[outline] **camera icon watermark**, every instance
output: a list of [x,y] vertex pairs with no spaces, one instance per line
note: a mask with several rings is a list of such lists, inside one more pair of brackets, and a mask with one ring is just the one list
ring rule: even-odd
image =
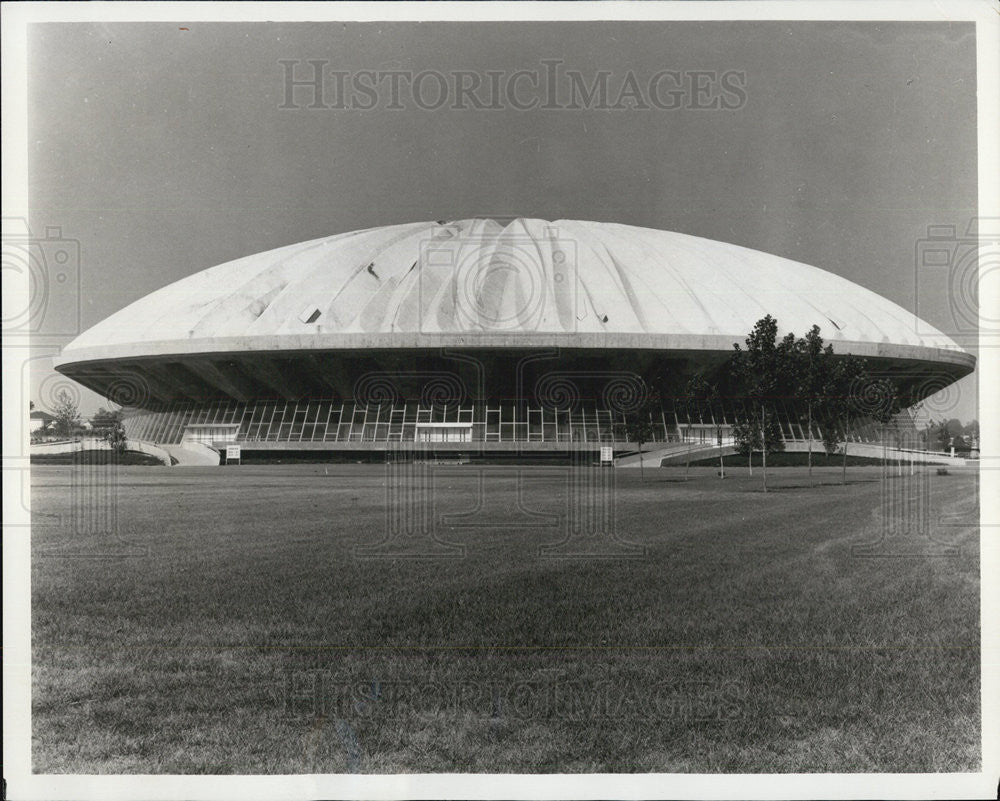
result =
[[917,241],[915,251],[915,311],[919,333],[928,335],[935,333],[922,318],[926,315],[941,321],[941,306],[946,296],[948,313],[944,324],[936,327],[963,345],[1000,345],[1000,312],[985,299],[1000,297],[1000,218],[973,218],[963,232],[954,224],[928,226],[926,237]]
[[419,285],[420,308],[424,310],[420,323],[421,334],[492,334],[508,332],[535,332],[574,333],[577,328],[579,299],[577,245],[573,239],[560,235],[557,226],[514,221],[502,227],[490,219],[480,224],[442,223],[420,244]]
[[4,218],[2,240],[3,297],[2,330],[5,346],[24,347],[31,345],[60,344],[81,331],[80,280],[81,248],[78,240],[64,237],[60,227],[46,226],[43,235],[33,236],[24,218]]

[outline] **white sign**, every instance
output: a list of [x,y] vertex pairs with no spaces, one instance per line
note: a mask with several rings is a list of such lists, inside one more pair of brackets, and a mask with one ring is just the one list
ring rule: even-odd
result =
[[613,448],[610,446],[602,446],[600,450],[600,459],[601,463],[613,463]]
[[241,447],[237,445],[228,445],[226,449],[226,461],[235,460],[241,460]]

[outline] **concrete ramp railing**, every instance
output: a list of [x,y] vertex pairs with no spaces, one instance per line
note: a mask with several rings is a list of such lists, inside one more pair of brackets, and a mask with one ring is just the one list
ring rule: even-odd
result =
[[[112,450],[110,445],[105,439],[92,437],[73,440],[67,440],[52,442],[33,443],[30,447],[30,455],[60,454],[94,450]],[[129,439],[126,446],[127,451],[143,453],[157,459],[165,465],[171,465],[171,459],[169,453],[161,447],[145,441]]]
[[[639,452],[629,454],[616,458],[614,463],[616,467],[634,468],[645,467],[658,467],[664,461],[669,459],[672,463],[676,460],[684,461],[688,456],[689,451],[692,461],[710,456],[719,456],[718,446],[701,443],[676,443],[651,443],[643,448],[641,465]],[[728,445],[722,445],[723,453],[728,454],[734,452],[733,448]]]
[[[896,448],[888,446],[883,449],[883,445],[872,443],[848,443],[848,455],[877,459],[885,458],[898,461],[912,461],[919,464],[934,463],[951,466],[964,466],[969,461],[961,457],[953,457],[945,453]],[[788,443],[796,447],[786,446],[786,450],[805,452],[807,448],[807,443]],[[814,452],[817,450],[814,445]],[[837,452],[842,454],[842,450]]]
[[[873,443],[862,443],[850,442],[848,446],[848,456],[856,456],[880,460],[884,458],[896,461],[913,462],[919,464],[933,463],[951,466],[963,466],[968,463],[966,459],[959,457],[953,457],[944,453],[896,448]],[[672,466],[683,465],[687,460],[694,461],[730,455],[736,452],[733,446],[712,447],[696,446],[688,452],[689,446],[683,443],[672,447],[644,453],[645,466]],[[784,452],[806,453],[809,449],[809,443],[805,441],[785,442]],[[617,461],[615,466],[639,467],[637,453],[623,458],[629,460],[629,464],[619,465]],[[825,453],[822,443],[814,442],[812,448],[814,454],[821,454]],[[658,457],[660,462],[653,461]]]

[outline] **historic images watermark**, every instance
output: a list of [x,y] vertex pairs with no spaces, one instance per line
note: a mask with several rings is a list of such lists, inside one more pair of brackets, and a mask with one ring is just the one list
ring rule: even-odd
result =
[[303,756],[316,772],[364,772],[370,756],[364,740],[383,727],[402,731],[429,718],[521,727],[549,724],[553,721],[599,726],[622,720],[640,726],[668,723],[680,727],[725,727],[747,717],[746,688],[736,681],[661,681],[651,682],[572,679],[555,670],[550,677],[519,680],[470,676],[452,680],[421,678],[385,681],[354,679],[330,670],[288,670],[279,676],[282,720],[303,722]]
[[578,275],[578,248],[575,238],[561,234],[558,226],[548,225],[540,233],[509,226],[500,231],[482,224],[442,221],[420,244],[419,267],[415,272],[422,316],[417,322],[422,334],[450,334],[457,330],[468,331],[469,335],[548,330],[553,328],[564,333],[575,332],[580,318],[582,298]]
[[[4,275],[2,330],[5,347],[21,347],[64,344],[67,339],[81,333],[80,286],[81,248],[78,240],[65,236],[60,226],[46,226],[43,233],[32,232],[24,218],[3,218],[2,267]],[[23,281],[24,292],[15,291],[8,281]]]
[[[879,503],[873,513],[871,524],[859,532],[859,541],[851,546],[851,556],[869,558],[926,557],[961,557],[959,542],[960,529],[976,525],[978,514],[969,515],[967,508],[958,509],[947,497],[953,491],[947,467],[955,460],[955,452],[934,452],[930,448],[947,443],[934,441],[933,427],[936,420],[947,430],[947,423],[959,406],[961,390],[948,373],[915,368],[874,371],[852,388],[853,404],[881,444],[868,446],[868,455],[881,460],[879,479]],[[884,413],[891,408],[891,399],[885,392],[890,380],[922,400],[909,407],[911,413],[885,420]],[[923,431],[917,426],[920,419],[927,420]]]
[[340,70],[329,59],[279,59],[282,109],[345,110],[498,110],[714,110],[731,111],[743,108],[748,101],[748,75],[742,70],[664,69],[646,74],[629,70],[622,72],[600,70],[590,73],[565,68],[563,59],[544,59],[530,68],[507,70],[382,70],[376,69]]
[[[387,371],[367,373],[357,380],[354,391],[356,414],[364,413],[364,436],[385,438],[385,525],[380,540],[353,548],[356,559],[421,559],[466,556],[466,546],[448,539],[482,529],[517,527],[538,533],[537,554],[541,559],[605,559],[644,558],[647,550],[620,530],[617,512],[618,496],[616,470],[599,460],[601,449],[611,450],[617,417],[640,408],[649,391],[639,375],[628,372],[548,371],[533,382],[537,408],[523,410],[516,422],[503,423],[503,409],[471,401],[470,397],[486,397],[488,366],[468,354],[451,355],[471,368],[480,391],[471,396],[464,378],[452,371]],[[521,441],[527,446],[545,440],[568,450],[568,464],[546,466],[544,470],[508,465],[504,470],[466,463],[470,453],[487,454],[491,443]],[[468,503],[463,509],[439,509],[442,485],[457,480],[465,483]],[[558,349],[548,353],[526,357],[517,364],[516,397],[527,397],[528,379],[521,373],[526,364],[558,358]],[[540,481],[553,482],[556,503],[538,507],[539,498],[528,491]],[[514,504],[500,508],[497,498],[514,486]],[[596,402],[607,405],[602,421],[597,419]],[[588,419],[585,404],[593,406]],[[419,399],[407,405],[406,397]]]
[[[353,557],[360,559],[422,559],[465,558],[467,545],[452,540],[482,529],[511,528],[534,531],[537,535],[536,555],[540,559],[561,560],[600,559],[643,559],[648,554],[645,546],[631,541],[619,525],[617,477],[615,469],[598,464],[595,450],[572,450],[568,465],[549,465],[543,470],[510,465],[505,469],[466,464],[455,468],[449,455],[436,452],[433,443],[391,443],[386,450],[385,479],[385,517],[382,537],[376,542],[354,546]],[[466,486],[468,504],[461,510],[445,511],[439,508],[442,484],[460,479]],[[555,483],[558,494],[555,507],[538,508],[527,491],[541,480]],[[517,493],[512,505],[498,518],[496,487],[512,483]]]
[[943,297],[948,299],[948,317],[935,316],[936,328],[954,339],[962,346],[988,347],[1000,344],[1000,323],[987,304],[984,309],[980,299],[996,297],[1000,289],[1000,218],[982,218],[970,219],[966,225],[946,224],[928,225],[925,236],[915,243],[915,319],[919,334],[933,335],[937,332],[921,319],[928,311],[934,312]]
[[283,717],[290,718],[331,718],[349,721],[372,719],[390,720],[412,714],[465,714],[486,718],[506,718],[520,722],[551,719],[576,720],[674,720],[686,722],[724,722],[738,719],[744,715],[744,691],[737,682],[683,681],[664,680],[651,683],[631,681],[585,681],[558,677],[505,681],[493,678],[468,677],[453,682],[430,678],[410,680],[355,680],[325,669],[287,671],[281,676]]

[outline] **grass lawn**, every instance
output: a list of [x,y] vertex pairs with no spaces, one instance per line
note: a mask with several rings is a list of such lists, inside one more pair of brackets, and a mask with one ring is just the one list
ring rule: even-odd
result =
[[[587,520],[566,501],[570,468],[434,467],[433,502],[441,539],[465,548],[461,558],[359,559],[353,548],[378,544],[389,521],[424,519],[410,506],[387,517],[385,467],[299,465],[216,468],[33,466],[33,759],[36,772],[224,773],[676,771],[680,772],[973,771],[980,765],[979,565],[975,472],[961,468],[943,477],[924,467],[930,501],[930,536],[916,524],[880,541],[880,470],[856,467],[842,487],[838,468],[770,470],[768,494],[739,468],[721,482],[711,468],[693,469],[686,483],[676,469],[617,471],[614,490],[618,536],[646,550],[641,558],[552,558],[539,550],[560,540],[566,519]],[[112,498],[114,513],[81,505],[83,498]],[[910,480],[896,477],[887,485],[891,495]],[[401,487],[420,493],[416,479],[403,478]]]

